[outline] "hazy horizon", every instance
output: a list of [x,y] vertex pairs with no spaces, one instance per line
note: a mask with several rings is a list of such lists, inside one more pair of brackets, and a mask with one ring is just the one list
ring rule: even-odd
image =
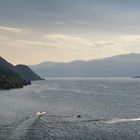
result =
[[122,54],[136,53],[140,53],[140,27],[139,29],[140,21],[139,17],[140,15],[140,10],[139,8],[140,4],[140,0],[127,0],[127,4],[125,0],[83,0],[44,0],[23,0],[25,1],[17,0],[0,0],[0,52],[1,56],[10,62],[14,64],[28,64],[26,65],[36,64],[40,63],[44,61],[59,62],[68,62],[76,60],[90,60],[104,58]]
[[[140,55],[140,53],[129,53],[127,54],[120,54],[106,57],[93,59],[85,60],[80,59],[82,60],[78,59],[77,59],[69,61],[51,61],[43,60],[38,63],[31,64],[25,63],[16,63],[9,61],[11,60],[6,59],[7,62],[8,60],[8,62],[13,64],[14,65],[19,65],[19,64],[23,65],[21,64],[25,65],[29,65],[29,66],[42,64],[45,63],[69,63],[79,61],[84,61],[82,62],[86,61],[85,62],[91,61],[102,60],[110,58],[123,56],[132,55]],[[5,59],[3,56],[0,56],[1,57]]]

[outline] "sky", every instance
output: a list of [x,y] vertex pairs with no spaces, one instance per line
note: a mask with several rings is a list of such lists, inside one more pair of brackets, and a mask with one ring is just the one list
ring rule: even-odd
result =
[[6,59],[14,64],[36,64],[40,63],[44,61],[67,62],[77,60],[85,60],[98,59],[112,56],[121,54],[136,53],[140,53],[140,0],[0,0],[0,55]]

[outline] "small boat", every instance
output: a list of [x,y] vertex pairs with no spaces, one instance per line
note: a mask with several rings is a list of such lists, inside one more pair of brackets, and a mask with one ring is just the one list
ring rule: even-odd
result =
[[37,116],[40,118],[41,117],[45,115],[47,113],[45,112],[39,111],[41,112],[37,112],[36,115]]
[[75,116],[78,118],[79,118],[83,117],[80,115]]

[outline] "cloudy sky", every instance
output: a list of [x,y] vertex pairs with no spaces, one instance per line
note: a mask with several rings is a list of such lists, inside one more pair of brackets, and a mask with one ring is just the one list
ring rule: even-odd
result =
[[140,0],[0,0],[0,52],[1,56],[5,58],[9,61],[15,64],[19,63],[28,64],[36,64],[45,61],[63,61],[82,60],[86,60],[102,58],[120,54],[133,53],[140,53]]

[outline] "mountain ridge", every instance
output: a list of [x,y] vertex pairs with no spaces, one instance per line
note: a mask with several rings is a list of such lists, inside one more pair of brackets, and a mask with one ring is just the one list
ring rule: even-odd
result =
[[111,57],[101,59],[85,61],[79,60],[68,62],[51,62],[47,63],[44,62],[37,65],[28,66],[41,76],[50,77],[130,77],[140,75],[140,54],[134,53],[130,53],[132,54],[123,54]]

